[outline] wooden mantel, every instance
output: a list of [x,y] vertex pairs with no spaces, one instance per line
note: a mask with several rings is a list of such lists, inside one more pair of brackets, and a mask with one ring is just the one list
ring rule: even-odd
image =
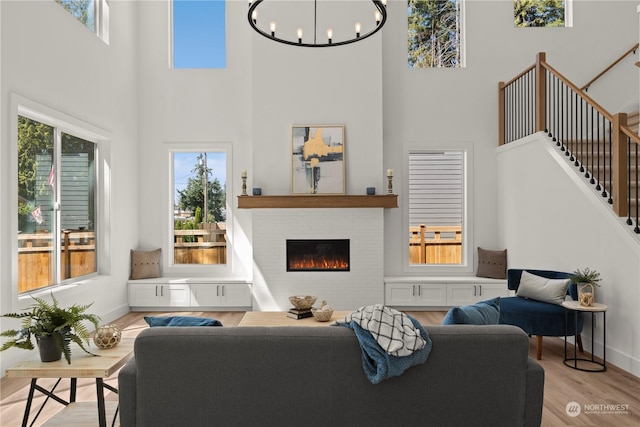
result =
[[245,209],[272,208],[398,208],[397,195],[393,194],[387,194],[383,195],[274,195],[248,196],[238,196],[238,208]]

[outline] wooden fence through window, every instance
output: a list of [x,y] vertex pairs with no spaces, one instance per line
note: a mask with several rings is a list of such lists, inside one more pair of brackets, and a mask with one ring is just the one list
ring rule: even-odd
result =
[[410,264],[460,264],[462,259],[462,231],[461,226],[429,226],[423,224],[410,227]]

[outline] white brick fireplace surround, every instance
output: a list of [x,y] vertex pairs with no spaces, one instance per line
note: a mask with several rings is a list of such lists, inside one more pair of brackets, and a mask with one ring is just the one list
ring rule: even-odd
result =
[[[384,208],[301,208],[297,209],[254,209],[253,214],[253,254],[254,258],[253,309],[257,311],[276,311],[291,308],[288,297],[292,295],[314,295],[318,297],[317,306],[323,299],[336,310],[352,310],[361,306],[384,302],[383,259],[383,240]],[[350,239],[350,271],[322,272],[286,272],[286,239]]]

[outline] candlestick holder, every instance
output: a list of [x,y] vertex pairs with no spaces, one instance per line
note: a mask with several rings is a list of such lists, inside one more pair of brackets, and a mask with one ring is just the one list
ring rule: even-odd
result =
[[388,194],[393,194],[393,185],[392,183],[393,177],[392,175],[388,175],[387,177],[388,181]]
[[247,178],[246,176],[242,176],[242,195],[245,196],[247,195],[247,189],[246,182]]

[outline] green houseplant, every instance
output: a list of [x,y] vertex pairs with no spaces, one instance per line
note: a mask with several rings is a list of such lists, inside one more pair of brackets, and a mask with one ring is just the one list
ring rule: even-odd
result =
[[570,277],[570,282],[577,285],[578,293],[578,301],[581,306],[593,306],[594,301],[595,287],[600,287],[599,283],[601,280],[600,273],[595,270],[590,270],[588,267],[583,269],[576,269]]
[[[21,319],[21,329],[9,329],[0,333],[0,336],[14,338],[1,345],[0,352],[13,347],[28,350],[34,349],[32,336],[36,338],[42,361],[50,361],[59,360],[63,353],[66,360],[70,365],[71,351],[70,343],[75,342],[84,352],[94,355],[84,346],[89,344],[90,333],[82,322],[87,321],[94,325],[97,330],[100,320],[98,316],[84,312],[94,303],[86,305],[75,304],[66,308],[60,307],[56,298],[51,294],[52,302],[50,303],[41,298],[31,297],[36,301],[23,312],[3,314],[3,317]],[[49,342],[53,347],[54,355],[47,355],[46,346]]]

